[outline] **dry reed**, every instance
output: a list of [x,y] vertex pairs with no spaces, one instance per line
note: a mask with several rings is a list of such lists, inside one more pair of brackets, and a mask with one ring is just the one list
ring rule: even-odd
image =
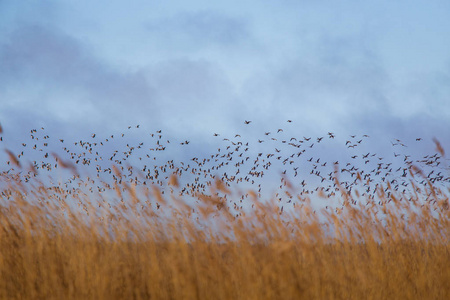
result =
[[[37,177],[31,179],[26,185],[13,172],[1,174],[2,194],[0,208],[0,299],[447,299],[450,294],[450,232],[448,191],[432,184],[411,197],[395,191],[389,184],[381,187],[376,199],[361,196],[355,201],[342,186],[336,192],[344,201],[342,206],[318,210],[311,205],[312,198],[305,195],[296,207],[281,211],[275,200],[263,202],[250,190],[247,208],[237,212],[223,196],[233,197],[233,189],[217,179],[209,194],[194,194],[195,202],[164,193],[164,189],[154,186],[142,188],[119,181],[110,186],[111,195],[104,198],[83,193],[73,194],[44,182]],[[179,189],[179,179],[173,175],[165,188]],[[55,155],[61,166],[72,172],[76,167]],[[13,153],[9,151],[15,165],[21,166]],[[119,200],[111,205],[107,197],[115,197]],[[118,177],[121,170],[113,168]],[[90,179],[84,179],[88,189]]]

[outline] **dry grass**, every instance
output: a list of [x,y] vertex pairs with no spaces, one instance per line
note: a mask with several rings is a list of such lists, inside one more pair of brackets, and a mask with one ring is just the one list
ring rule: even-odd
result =
[[[351,173],[352,193],[337,179],[339,168],[335,164],[334,186],[326,195],[323,189],[313,195],[307,190],[296,191],[296,186],[285,177],[281,181],[290,201],[284,203],[276,196],[273,201],[262,201],[256,192],[249,190],[240,202],[236,185],[216,179],[207,193],[182,190],[181,179],[175,176],[167,177],[167,184],[137,184],[139,177],[126,182],[122,173],[132,170],[113,165],[104,169],[114,176],[115,182],[98,187],[98,181],[78,174],[75,164],[52,153],[59,167],[72,174],[69,185],[64,188],[54,180],[37,175],[38,163],[29,168],[7,149],[11,169],[0,174],[0,299],[447,299],[450,294],[450,227],[449,190],[439,177],[434,181],[411,162],[406,168],[399,168],[402,179],[394,189],[392,178],[362,177],[360,171]],[[327,201],[322,210],[310,202]],[[429,156],[428,165],[436,164],[438,156]],[[415,185],[414,176],[419,176],[423,185]],[[444,157],[443,148],[436,142],[438,152]],[[81,157],[71,152],[77,165]],[[359,194],[358,185],[368,192]],[[42,168],[51,169],[51,165],[42,163]],[[341,175],[350,171],[342,168]]]
[[[383,207],[344,204],[343,208],[333,211],[313,212],[308,202],[280,215],[279,210],[273,203],[262,204],[254,199],[255,207],[238,218],[233,217],[225,207],[217,209],[220,198],[201,196],[194,208],[199,213],[192,213],[191,208],[180,199],[163,199],[157,190],[140,200],[133,191],[134,200],[115,211],[87,205],[83,211],[67,207],[63,214],[60,201],[52,201],[48,191],[39,186],[33,189],[34,201],[28,201],[31,190],[12,180],[9,184],[10,198],[2,202],[0,220],[0,298],[5,299],[446,299],[450,292],[449,210],[445,205],[449,198],[437,199],[435,210],[429,205],[422,206],[419,201],[398,199]],[[161,205],[160,209],[144,207],[140,204],[157,199]]]

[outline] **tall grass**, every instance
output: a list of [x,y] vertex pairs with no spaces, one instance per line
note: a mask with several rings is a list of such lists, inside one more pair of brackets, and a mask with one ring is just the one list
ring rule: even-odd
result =
[[[40,162],[29,167],[12,152],[7,150],[9,169],[0,173],[0,299],[450,299],[450,219],[448,178],[444,179],[443,170],[436,171],[436,178],[432,178],[404,157],[405,166],[397,168],[402,179],[397,180],[389,163],[379,178],[383,158],[378,158],[373,171],[364,173],[353,166],[339,169],[336,162],[327,188],[297,186],[286,177],[281,178],[280,193],[285,193],[289,201],[281,201],[281,194],[266,201],[262,200],[259,191],[247,190],[244,198],[237,186],[238,180],[220,176],[197,189],[183,182],[180,169],[188,173],[188,167],[169,169],[172,175],[163,180],[157,177],[166,172],[166,168],[157,166],[141,180],[126,166],[97,166],[97,173],[111,174],[115,180],[108,183],[80,174],[74,164],[89,165],[91,158],[65,149],[75,164],[52,153],[56,163]],[[42,170],[53,170],[57,166],[70,174],[70,180],[63,185]],[[311,174],[325,180],[316,168],[327,165],[316,158],[310,158],[314,168]],[[428,166],[437,166],[442,162],[436,154],[421,161]],[[89,153],[95,153],[94,143],[78,142]],[[352,184],[343,185],[337,176],[348,173]],[[261,169],[251,168],[247,176],[262,177]],[[194,159],[194,168],[204,167],[205,161]],[[208,174],[191,167],[191,171],[206,178]],[[227,165],[234,152],[222,155]],[[279,161],[294,166],[294,161],[280,157]],[[444,149],[435,141],[439,153],[444,157]],[[369,153],[363,155],[365,165],[369,166]],[[130,156],[134,148],[127,145],[126,157]],[[37,141],[35,129],[30,136]],[[362,139],[349,147],[357,147]],[[216,157],[217,164],[225,164]],[[123,161],[117,157],[116,164]]]
[[348,201],[341,207],[330,210],[314,211],[308,200],[292,209],[280,213],[279,207],[270,201],[263,203],[253,196],[253,208],[241,213],[238,218],[217,193],[231,193],[218,181],[209,196],[199,195],[195,205],[186,204],[181,198],[163,196],[156,188],[146,195],[125,184],[115,186],[128,201],[111,209],[101,200],[79,196],[80,209],[55,196],[64,192],[41,185],[26,187],[11,176],[3,177],[8,182],[1,205],[0,222],[0,298],[5,299],[447,299],[450,294],[450,235],[448,197],[436,190],[426,192],[437,197],[425,205],[419,199],[406,199],[399,195],[391,197],[384,205],[350,205]]

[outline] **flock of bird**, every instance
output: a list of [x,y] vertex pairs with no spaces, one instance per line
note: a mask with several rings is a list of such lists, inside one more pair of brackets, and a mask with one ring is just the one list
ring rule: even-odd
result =
[[[31,182],[41,174],[50,173],[60,169],[69,170],[69,175],[56,185],[59,192],[68,197],[81,191],[101,194],[117,185],[130,184],[149,187],[156,186],[165,192],[188,198],[210,193],[212,186],[219,181],[237,191],[241,185],[244,192],[228,199],[226,194],[221,196],[233,203],[235,210],[242,209],[251,189],[260,197],[274,197],[281,205],[295,204],[312,195],[331,198],[339,196],[344,189],[354,205],[362,198],[367,204],[371,201],[388,201],[395,193],[403,195],[405,199],[412,199],[415,192],[425,190],[428,185],[448,185],[450,179],[443,149],[436,140],[438,152],[417,158],[405,153],[406,144],[398,138],[392,141],[392,154],[382,156],[363,148],[370,137],[352,135],[340,141],[333,131],[319,137],[287,137],[281,127],[270,132],[264,132],[259,136],[245,141],[239,133],[227,138],[218,133],[210,133],[218,148],[210,153],[205,148],[196,156],[185,159],[184,147],[191,147],[196,143],[188,140],[173,142],[164,137],[162,130],[147,132],[139,126],[130,126],[124,133],[103,136],[93,133],[88,139],[69,142],[62,138],[52,139],[44,128],[32,129],[28,140],[21,143],[22,150],[18,154],[6,149],[7,158],[5,170],[0,170],[0,182],[5,183],[7,178],[14,178],[24,184]],[[6,185],[1,185],[1,198],[9,198],[12,194]],[[128,138],[129,133],[133,136],[138,135],[143,140],[136,142],[136,138]],[[377,199],[378,193],[387,193],[383,199]],[[252,126],[251,121],[245,120],[243,126]],[[333,152],[339,152],[338,158],[331,159]],[[175,175],[177,179],[177,186],[170,182]],[[423,142],[422,138],[415,138],[415,143]],[[32,158],[28,163],[24,158]],[[6,143],[1,137],[0,142]]]

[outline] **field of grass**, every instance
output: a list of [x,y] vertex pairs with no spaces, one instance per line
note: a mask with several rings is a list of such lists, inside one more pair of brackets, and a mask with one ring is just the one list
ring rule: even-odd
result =
[[[180,175],[172,174],[164,185],[143,185],[117,180],[100,194],[87,192],[93,183],[86,177],[83,181],[71,164],[55,155],[61,167],[75,174],[84,185],[84,190],[62,189],[36,176],[24,181],[20,174],[24,168],[14,154],[7,152],[15,171],[3,172],[1,177],[0,220],[0,299],[448,299],[450,292],[450,218],[448,187],[435,185],[417,169],[411,168],[417,177],[423,176],[425,185],[413,189],[414,194],[397,191],[389,182],[380,181],[375,195],[350,194],[336,176],[334,193],[326,195],[322,190],[314,196],[299,192],[295,205],[281,209],[278,199],[262,201],[254,190],[247,191],[246,206],[240,210],[233,207],[234,187],[217,178],[204,193],[193,193],[189,202],[184,194],[167,193],[167,189],[182,189]],[[319,199],[340,205],[319,209],[311,203]],[[293,196],[298,188],[287,183]],[[122,170],[111,167],[118,178]]]

